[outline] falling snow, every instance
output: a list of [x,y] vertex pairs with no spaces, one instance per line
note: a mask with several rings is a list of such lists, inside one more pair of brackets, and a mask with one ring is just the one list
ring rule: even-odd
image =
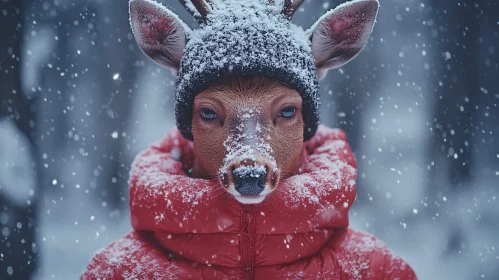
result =
[[[405,1],[383,0],[374,35],[354,63],[330,72],[321,83],[321,123],[345,130],[357,160],[356,201],[348,201],[350,227],[374,233],[411,264],[420,279],[499,279],[497,266],[499,242],[497,237],[499,158],[499,98],[498,1]],[[67,1],[33,1],[18,7],[22,1],[3,1],[0,8],[0,31],[5,39],[0,41],[0,81],[3,91],[0,95],[0,262],[0,279],[77,279],[96,251],[131,231],[128,189],[130,166],[136,155],[162,137],[174,124],[173,99],[176,80],[170,72],[149,61],[140,51],[130,30],[127,5],[114,5],[109,1]],[[305,199],[306,208],[299,208],[299,199],[289,202],[290,209],[321,211],[318,219],[329,220],[344,208],[341,196],[333,207],[319,203],[328,193],[321,183],[324,179],[336,190],[351,191],[356,184],[338,184],[337,177],[352,169],[351,164],[339,163],[329,172],[305,173],[290,181],[290,192]],[[210,193],[202,188],[183,193],[178,185],[173,193],[160,192],[159,187],[168,177],[163,175],[139,181],[155,196],[163,195],[165,208],[177,201],[190,205],[187,210],[175,215],[175,225],[191,226],[184,220],[193,215]],[[323,14],[340,2],[322,0],[305,2],[292,19],[298,26],[310,26]],[[335,156],[316,157],[307,167],[318,170],[338,161],[346,141],[331,141],[329,149],[338,151]],[[159,162],[156,171],[176,172],[182,169],[178,161],[185,152],[179,149],[171,152],[171,158],[151,157],[151,161]],[[126,236],[109,257],[117,267],[129,257],[121,252],[135,251],[140,246]],[[226,216],[213,221],[213,231],[227,230],[233,225]],[[362,238],[366,247],[348,246],[354,252],[366,252],[381,245]],[[302,245],[295,238],[288,243],[278,242],[284,253]],[[150,212],[154,225],[169,218],[162,211]],[[352,274],[363,270],[368,259],[349,264]],[[183,9],[179,1],[159,1],[177,12]],[[191,27],[196,27],[195,21],[183,12],[182,20]],[[308,278],[304,271],[286,276],[292,279]],[[270,210],[256,215],[260,219],[270,219]],[[226,243],[236,246],[240,239],[231,237]],[[269,225],[269,232],[278,233],[278,225]],[[127,275],[132,278],[141,274],[139,268]],[[312,278],[325,279],[328,275],[313,275]],[[151,257],[142,261],[157,265]],[[166,266],[174,272],[179,267]]]

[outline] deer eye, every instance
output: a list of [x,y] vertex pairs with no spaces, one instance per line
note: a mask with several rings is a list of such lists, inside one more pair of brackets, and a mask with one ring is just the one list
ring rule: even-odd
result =
[[280,116],[281,116],[288,119],[293,117],[294,116],[296,112],[296,108],[290,106],[285,108],[280,111]]
[[217,117],[216,113],[212,110],[211,109],[203,108],[202,110],[201,108],[200,114],[202,119],[208,121],[216,119]]

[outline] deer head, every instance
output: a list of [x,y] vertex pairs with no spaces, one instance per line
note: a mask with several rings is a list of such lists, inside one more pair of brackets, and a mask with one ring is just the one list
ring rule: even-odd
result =
[[[277,188],[279,181],[299,172],[306,154],[303,150],[304,132],[303,98],[298,91],[277,79],[263,77],[258,75],[250,76],[222,77],[195,96],[192,108],[192,137],[194,141],[194,152],[196,159],[192,169],[192,176],[211,179],[218,179],[223,187],[239,201],[243,203],[258,203]],[[306,33],[309,37],[310,51],[313,57],[318,77],[323,78],[329,69],[340,67],[354,58],[365,46],[373,29],[379,5],[378,0],[355,0],[341,5],[325,14]],[[132,29],[138,43],[143,52],[157,63],[170,69],[175,72],[179,69],[186,45],[191,35],[191,30],[173,13],[161,5],[151,0],[130,0],[130,17]],[[214,12],[226,1],[181,0],[182,4],[195,16],[202,26],[217,20]],[[269,13],[278,11],[283,20],[290,20],[293,15],[303,1],[293,0],[254,0],[267,2]]]

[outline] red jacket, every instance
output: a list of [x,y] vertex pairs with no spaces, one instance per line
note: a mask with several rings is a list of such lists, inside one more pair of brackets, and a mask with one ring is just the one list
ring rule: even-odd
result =
[[130,202],[132,226],[135,230],[97,253],[80,279],[342,279],[391,279],[405,280],[416,279],[414,272],[402,259],[396,256],[380,241],[368,234],[348,228],[348,211],[355,199],[356,162],[347,142],[344,132],[321,126],[316,135],[305,144],[308,155],[303,172],[279,183],[278,189],[260,205],[242,205],[220,192],[219,182],[188,177],[183,170],[188,167],[193,158],[192,143],[182,138],[176,129],[171,131],[166,138],[138,156],[131,171],[130,188]]

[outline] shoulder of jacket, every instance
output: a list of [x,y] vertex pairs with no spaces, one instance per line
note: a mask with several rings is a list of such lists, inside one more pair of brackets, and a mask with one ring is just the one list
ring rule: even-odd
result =
[[341,251],[344,256],[343,264],[343,268],[355,274],[363,272],[365,279],[386,279],[413,280],[417,279],[415,274],[412,269],[403,259],[398,256],[382,241],[371,234],[360,230],[350,229],[345,229],[336,245]]
[[86,269],[80,279],[122,279],[119,277],[124,277],[132,272],[134,266],[137,262],[136,260],[144,256],[149,252],[148,245],[149,242],[147,236],[143,236],[139,233],[133,231],[102,249],[98,250],[91,259]]

